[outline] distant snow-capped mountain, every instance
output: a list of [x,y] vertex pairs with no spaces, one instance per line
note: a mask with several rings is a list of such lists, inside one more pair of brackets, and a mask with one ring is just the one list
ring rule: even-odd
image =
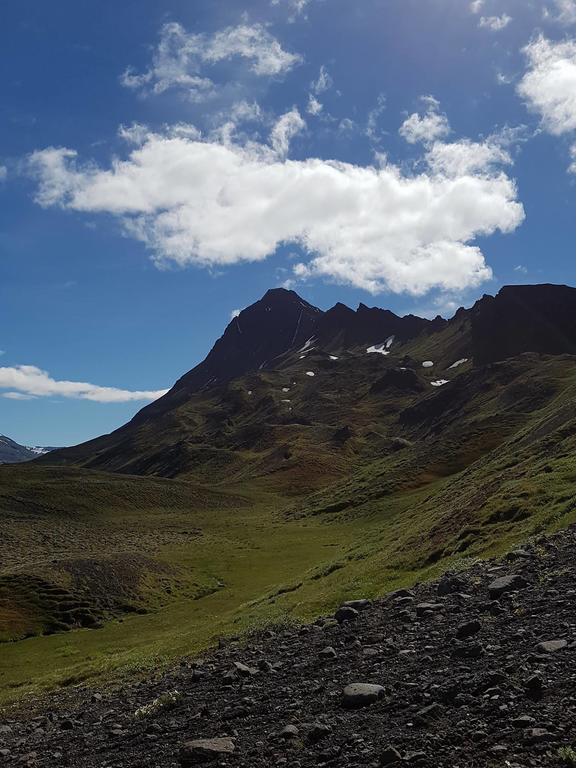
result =
[[54,448],[49,447],[31,446],[23,446],[6,436],[0,435],[0,464],[26,462],[52,451]]

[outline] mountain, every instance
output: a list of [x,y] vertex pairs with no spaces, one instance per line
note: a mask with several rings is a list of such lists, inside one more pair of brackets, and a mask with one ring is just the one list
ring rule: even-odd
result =
[[8,437],[0,435],[0,464],[18,463],[23,462],[30,461],[48,453],[55,448],[33,447],[28,447],[20,445]]
[[[508,287],[445,320],[397,316],[383,309],[338,305],[323,313],[290,291],[272,290],[233,320],[206,359],[179,380],[165,397],[144,409],[121,429],[75,448],[59,450],[22,465],[0,467],[0,706],[61,684],[148,668],[157,672],[159,662],[206,651],[216,637],[320,616],[349,599],[371,598],[436,577],[449,567],[461,571],[489,554],[497,556],[527,544],[547,563],[540,537],[576,523],[576,350],[574,346],[575,289],[549,285]],[[478,603],[491,613],[493,605],[478,594]],[[502,622],[519,616],[514,603]],[[422,633],[409,614],[407,628]]]
[[400,317],[387,310],[360,305],[355,311],[340,303],[324,313],[291,291],[274,288],[232,320],[205,360],[177,381],[167,395],[140,411],[131,422],[115,432],[77,447],[54,452],[42,460],[105,470],[172,477],[189,476],[217,482],[276,474],[280,484],[302,482],[302,491],[324,484],[328,478],[341,476],[411,438],[419,419],[426,419],[437,410],[444,421],[436,429],[448,428],[446,407],[456,401],[473,409],[487,387],[494,386],[492,365],[502,362],[511,378],[530,377],[531,365],[540,366],[536,357],[514,365],[504,363],[527,353],[558,356],[576,354],[576,289],[561,285],[505,286],[495,297],[485,296],[470,309],[459,309],[451,320]]

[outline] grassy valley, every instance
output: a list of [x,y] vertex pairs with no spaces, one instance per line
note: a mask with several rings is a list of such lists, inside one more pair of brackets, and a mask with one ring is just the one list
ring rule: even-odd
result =
[[[222,637],[278,622],[303,621],[331,611],[346,598],[372,597],[506,550],[531,537],[576,522],[576,358],[569,354],[520,353],[508,359],[473,365],[473,315],[462,310],[453,320],[403,340],[382,339],[377,352],[362,343],[324,342],[312,338],[228,380],[202,384],[188,391],[185,376],[169,396],[111,435],[22,466],[0,466],[0,703],[7,705],[43,691],[88,681],[97,683],[150,669],[202,651]],[[203,363],[187,376],[205,381],[210,372]]]

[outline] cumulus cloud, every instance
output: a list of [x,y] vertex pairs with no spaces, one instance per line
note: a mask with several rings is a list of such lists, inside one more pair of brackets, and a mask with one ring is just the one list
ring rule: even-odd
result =
[[37,397],[58,396],[75,399],[87,400],[104,403],[116,403],[136,401],[150,401],[155,400],[164,395],[169,390],[151,391],[129,391],[111,387],[105,387],[87,383],[53,379],[48,373],[35,366],[26,365],[11,367],[0,367],[0,389],[9,390],[1,395],[6,398],[16,400],[32,399]]
[[479,14],[482,9],[484,5],[485,0],[473,0],[470,4],[470,9],[473,14]]
[[490,138],[483,142],[475,142],[468,140],[461,140],[450,143],[435,142],[428,151],[426,160],[429,167],[435,174],[443,174],[449,177],[454,178],[490,171],[496,174],[498,166],[512,165],[512,159],[508,151],[504,149],[496,138]]
[[404,171],[380,157],[377,165],[362,166],[316,158],[295,161],[286,157],[290,139],[304,124],[296,109],[279,119],[268,146],[251,141],[240,144],[182,134],[149,132],[141,146],[131,147],[126,159],[115,159],[108,169],[79,161],[74,150],[53,147],[33,153],[28,163],[37,183],[36,201],[41,205],[92,213],[105,213],[117,216],[125,232],[147,244],[157,262],[218,268],[244,262],[258,262],[274,254],[280,245],[297,245],[305,255],[293,267],[295,279],[320,277],[377,293],[384,290],[422,294],[431,289],[458,290],[477,285],[492,276],[475,238],[497,232],[512,232],[525,217],[513,180],[502,169],[511,159],[492,142],[427,143],[418,171]]
[[555,135],[562,135],[576,130],[576,41],[552,42],[541,36],[524,48],[524,52],[528,61],[529,69],[518,85],[518,91],[532,110],[539,114],[546,130]]
[[[572,40],[553,42],[541,36],[525,47],[524,52],[528,61],[528,70],[518,85],[518,91],[530,109],[540,116],[543,128],[554,136],[576,136],[576,41]],[[576,143],[571,149],[572,157],[576,159]],[[573,162],[570,167],[571,172],[576,172],[576,167]]]
[[5,166],[1,165],[0,166],[0,182],[2,182],[7,179],[8,172],[7,168]]
[[438,101],[434,97],[426,96],[421,99],[425,108],[424,114],[414,113],[407,118],[399,129],[400,134],[409,144],[428,143],[447,137],[450,132],[450,126],[446,115],[440,112],[440,106]]
[[512,21],[512,17],[511,17],[505,13],[499,16],[484,16],[480,18],[479,27],[492,31],[497,32],[504,30]]
[[126,69],[121,78],[121,83],[126,87],[146,93],[160,94],[174,88],[182,90],[193,100],[200,101],[214,95],[217,87],[213,80],[205,75],[205,68],[226,61],[237,59],[245,60],[254,76],[278,76],[286,73],[302,61],[300,56],[284,50],[279,42],[264,26],[259,24],[230,27],[212,34],[204,33],[190,33],[175,21],[164,25],[161,30],[159,43],[154,52],[151,67],[140,75],[132,68]]

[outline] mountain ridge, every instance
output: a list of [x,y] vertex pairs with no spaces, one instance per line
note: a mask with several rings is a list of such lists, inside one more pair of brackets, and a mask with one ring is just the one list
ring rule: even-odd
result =
[[[368,431],[385,429],[389,438],[406,438],[401,413],[420,399],[425,404],[446,397],[439,392],[473,366],[479,378],[491,377],[482,371],[491,365],[526,354],[576,355],[576,330],[571,318],[576,316],[576,289],[546,284],[533,286],[505,286],[495,297],[485,296],[468,309],[460,308],[450,320],[398,316],[387,310],[360,304],[356,311],[340,303],[325,312],[305,301],[292,290],[272,289],[231,321],[204,361],[180,378],[165,396],[141,410],[130,422],[114,432],[77,447],[55,452],[41,462],[66,463],[107,470],[174,477],[199,470],[204,480],[221,481],[220,471],[250,466],[253,472],[273,473],[296,455],[295,447],[313,439],[327,445],[328,436],[354,421],[366,444]],[[331,446],[318,476],[333,462],[333,472],[343,456]],[[370,459],[381,449],[363,447],[363,456]],[[392,397],[387,414],[382,413],[382,397]],[[475,397],[474,377],[470,378],[468,397]],[[265,464],[257,471],[254,449]],[[405,370],[413,371],[410,381]]]
[[31,461],[56,449],[52,448],[36,446],[24,446],[4,435],[0,435],[0,464],[17,463]]

